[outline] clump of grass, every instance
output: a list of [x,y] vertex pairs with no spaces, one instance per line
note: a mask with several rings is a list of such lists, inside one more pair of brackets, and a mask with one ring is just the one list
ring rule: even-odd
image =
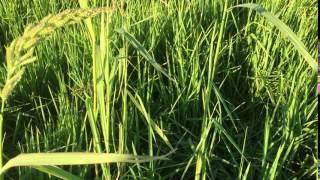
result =
[[[5,141],[6,169],[20,160],[13,158],[18,152],[83,152],[133,154],[144,154],[151,157],[174,148],[178,148],[171,160],[150,162],[142,164],[137,163],[109,162],[87,166],[74,166],[82,157],[69,157],[72,165],[61,168],[54,166],[32,166],[42,172],[28,168],[13,168],[5,177],[16,179],[48,179],[50,174],[67,179],[80,179],[74,175],[87,179],[219,179],[231,180],[236,179],[314,179],[317,165],[316,145],[317,103],[314,88],[317,78],[312,76],[316,54],[312,47],[316,44],[316,19],[312,15],[317,14],[316,0],[254,1],[262,5],[250,4],[239,5],[246,8],[235,8],[239,2],[234,0],[218,1],[197,0],[179,1],[134,1],[126,0],[116,1],[84,0],[63,2],[55,0],[39,5],[37,0],[23,1],[21,11],[11,0],[0,4],[0,35],[6,29],[9,37],[16,37],[28,18],[40,18],[49,11],[79,7],[83,8],[104,6],[112,7],[113,11],[98,18],[85,20],[85,26],[73,26],[61,32],[57,32],[52,40],[35,48],[39,62],[23,74],[24,83],[29,83],[15,93],[20,100],[12,100],[7,111],[6,137],[14,136],[12,142]],[[31,12],[23,11],[33,6],[37,7]],[[49,89],[50,94],[41,93],[38,84],[44,92]],[[241,3],[249,3],[249,0],[242,0]],[[36,97],[28,97],[33,92]],[[82,41],[87,36],[88,41]],[[63,154],[52,155],[58,157]]]
[[308,50],[295,33],[289,27],[273,14],[269,12],[264,8],[261,5],[252,3],[247,3],[249,4],[243,4],[237,5],[231,8],[240,7],[249,8],[256,11],[258,13],[265,17],[269,22],[273,24],[282,32],[284,36],[288,38],[298,51],[305,59],[309,66],[315,71],[317,70],[317,64],[313,57],[309,54]]
[[[3,142],[3,115],[5,103],[8,98],[12,93],[15,87],[22,77],[25,69],[28,64],[32,63],[36,60],[36,56],[34,56],[34,51],[36,46],[47,38],[57,29],[67,25],[79,22],[83,20],[97,15],[103,13],[108,13],[113,10],[109,8],[87,8],[83,9],[70,9],[54,15],[51,14],[45,17],[37,24],[31,24],[27,26],[22,36],[15,38],[6,50],[7,57],[6,58],[6,67],[7,73],[6,80],[0,94],[2,103],[0,115],[0,143]],[[129,162],[133,163],[146,162],[158,159],[163,159],[163,157],[156,157],[138,156],[126,154],[94,153],[48,153],[22,154],[8,161],[4,167],[2,162],[3,152],[2,143],[0,145],[0,179],[3,179],[3,174],[10,168],[18,166],[35,166],[36,169],[65,179],[72,178],[80,179],[59,168],[50,166],[57,165],[86,164],[91,164],[117,162]],[[40,167],[42,166],[48,166],[50,167]]]

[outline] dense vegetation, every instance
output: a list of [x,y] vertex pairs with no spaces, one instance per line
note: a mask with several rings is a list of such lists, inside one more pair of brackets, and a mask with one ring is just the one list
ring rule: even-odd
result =
[[[143,163],[118,163],[112,164],[59,166],[68,172],[85,179],[103,178],[148,179],[315,179],[317,170],[317,95],[315,89],[317,80],[315,72],[287,36],[265,18],[256,12],[246,8],[230,8],[236,5],[250,1],[244,0],[211,1],[207,0],[157,1],[131,0],[109,2],[91,1],[90,7],[110,7],[112,12],[104,13],[82,23],[74,24],[58,29],[45,41],[36,45],[34,52],[38,59],[27,66],[21,79],[6,102],[4,110],[4,162],[21,153],[44,152],[95,152],[158,156],[170,153],[167,158]],[[43,17],[69,9],[86,7],[85,1],[79,1],[9,0],[0,2],[0,52],[3,63],[0,69],[0,83],[5,86],[6,78],[5,47],[9,47],[12,40],[22,35],[27,24],[39,22]],[[305,45],[311,56],[316,58],[317,30],[317,1],[313,0],[275,0],[267,1],[257,0],[252,2],[259,4],[287,24]],[[29,167],[11,168],[5,175],[5,179],[46,179],[55,177]]]

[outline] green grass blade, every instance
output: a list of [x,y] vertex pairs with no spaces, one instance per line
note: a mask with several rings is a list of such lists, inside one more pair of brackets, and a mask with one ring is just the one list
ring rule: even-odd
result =
[[76,180],[81,180],[83,179],[70,173],[58,167],[54,166],[34,166],[32,167],[40,171],[56,177],[66,180],[71,180],[69,179]]
[[248,178],[248,174],[250,170],[251,164],[251,162],[249,162],[249,164],[247,166],[246,170],[241,179],[244,180],[246,180]]
[[214,119],[211,121],[213,122],[215,127],[221,131],[226,137],[229,141],[234,147],[241,155],[246,161],[247,159],[244,155],[239,147],[236,143],[234,139],[231,136],[219,122]]
[[135,163],[140,163],[147,162],[155,160],[167,160],[166,155],[162,156],[156,156],[152,157],[148,156],[138,156],[127,154],[105,153],[89,153],[85,152],[83,153],[80,152],[76,153],[37,153],[21,154],[10,160],[6,163],[0,171],[0,176],[9,169],[13,167],[24,166],[32,166],[69,165],[79,165],[90,164],[113,163],[120,162]]
[[242,4],[234,6],[231,8],[239,7],[243,7],[248,8],[254,10],[264,17],[271,23],[275,25],[284,35],[288,37],[291,42],[302,56],[304,57],[311,68],[315,71],[317,70],[317,64],[315,59],[310,55],[305,46],[293,31],[284,23],[278,18],[270,12],[269,12],[259,5],[257,4],[251,3],[247,3],[249,4]]
[[140,97],[137,94],[137,99],[128,91],[127,93],[129,96],[131,100],[142,114],[143,114],[148,124],[152,125],[151,126],[166,144],[173,150],[173,146],[171,144],[169,140],[163,131],[150,117],[146,110]]
[[[90,38],[94,45],[95,39],[95,33],[92,21],[91,19],[87,19],[86,18],[85,23],[88,29],[88,32],[90,36]],[[79,0],[80,7],[84,9],[89,7],[88,5],[88,1],[86,0]]]
[[102,150],[100,144],[100,139],[99,141],[100,134],[97,127],[96,118],[97,115],[96,112],[94,112],[92,108],[92,104],[90,103],[90,99],[87,99],[86,101],[86,105],[88,116],[89,123],[92,133],[93,139],[95,146],[95,150],[98,152],[102,152]]
[[270,173],[268,178],[265,178],[271,180],[276,179],[277,170],[277,166],[278,168],[280,158],[284,149],[284,145],[282,144],[279,148],[278,152],[277,153],[274,161],[271,168]]
[[156,61],[147,51],[140,43],[140,42],[135,39],[134,36],[133,36],[125,30],[121,28],[122,29],[116,29],[115,31],[123,35],[124,35],[131,45],[133,45],[136,50],[153,66],[156,70],[160,72],[168,78],[173,81],[175,81],[172,77],[167,74],[167,73]]

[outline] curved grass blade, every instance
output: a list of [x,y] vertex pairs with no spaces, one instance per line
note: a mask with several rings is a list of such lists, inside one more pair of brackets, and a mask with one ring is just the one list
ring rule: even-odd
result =
[[0,171],[0,176],[9,169],[13,167],[26,166],[32,166],[30,167],[38,166],[42,166],[65,165],[78,165],[91,164],[112,163],[122,162],[133,163],[140,163],[147,162],[155,160],[167,160],[166,156],[168,156],[168,154],[161,156],[152,156],[154,157],[146,156],[139,156],[127,154],[105,153],[89,153],[85,152],[83,153],[80,152],[76,153],[37,153],[21,154],[10,160],[6,163]]
[[317,64],[314,58],[310,55],[305,46],[293,31],[284,23],[278,18],[270,12],[269,12],[259,5],[257,4],[251,3],[247,3],[249,4],[242,4],[231,7],[232,8],[241,7],[248,8],[254,10],[264,17],[270,22],[276,26],[284,35],[288,37],[291,42],[302,56],[304,57],[311,68],[315,71],[317,70]]
[[175,81],[172,77],[167,74],[167,73],[156,61],[147,51],[140,43],[140,42],[135,39],[132,35],[122,28],[118,29],[115,30],[115,31],[123,35],[124,35],[131,45],[133,45],[136,50],[153,66],[156,70],[160,72],[168,78],[173,81]]

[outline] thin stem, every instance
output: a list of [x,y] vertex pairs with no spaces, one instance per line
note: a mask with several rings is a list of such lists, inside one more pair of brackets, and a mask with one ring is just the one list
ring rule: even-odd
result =
[[[3,115],[5,103],[5,102],[2,98],[1,102],[1,106],[0,119],[0,169],[2,169],[3,165]],[[0,175],[0,180],[3,180],[4,179],[3,175]]]
[[92,67],[93,83],[93,111],[96,112],[97,108],[97,81],[96,68],[97,64],[96,59],[96,42],[94,38],[92,41],[92,55],[93,63]]

